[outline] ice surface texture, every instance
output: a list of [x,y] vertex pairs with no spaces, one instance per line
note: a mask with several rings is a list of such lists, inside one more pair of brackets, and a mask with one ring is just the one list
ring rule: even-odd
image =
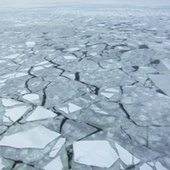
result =
[[41,6],[29,6],[8,8],[0,7],[0,134],[0,169],[5,170],[101,170],[170,170],[170,165],[170,78],[170,7],[167,0],[166,7],[164,2],[155,2],[145,1],[138,3],[131,0],[122,3],[109,0],[92,3],[70,3]]

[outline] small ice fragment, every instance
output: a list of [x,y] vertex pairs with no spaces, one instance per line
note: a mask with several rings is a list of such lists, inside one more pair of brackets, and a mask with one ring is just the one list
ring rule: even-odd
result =
[[70,113],[72,113],[82,109],[82,108],[74,104],[70,103],[68,105],[69,108],[68,109]]
[[26,94],[22,97],[25,99],[29,101],[34,103],[35,102],[39,101],[39,95],[37,94],[31,93],[33,94]]
[[27,41],[29,42],[26,42],[27,47],[34,47],[36,43],[32,41]]
[[52,118],[56,116],[56,114],[55,113],[40,106],[38,106],[33,112],[26,120],[27,121],[32,121],[44,119]]
[[74,56],[70,56],[72,55],[68,56],[62,56],[67,60],[73,60],[78,59]]
[[81,50],[79,49],[81,48],[69,48],[68,51],[72,52],[77,51]]
[[102,92],[101,91],[101,95],[106,96],[104,97],[110,98],[114,96],[114,93]]

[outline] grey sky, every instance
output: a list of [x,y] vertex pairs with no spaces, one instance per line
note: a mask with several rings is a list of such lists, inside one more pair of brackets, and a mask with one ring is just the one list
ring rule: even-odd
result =
[[0,0],[0,6],[5,5],[5,6],[12,5],[23,5],[40,4],[47,4],[56,3],[60,2],[58,3],[76,2],[81,2],[79,3],[83,2],[88,3],[94,2],[101,3],[99,2],[105,3],[110,2],[114,4],[123,4],[138,5],[155,6],[159,6],[163,5],[165,6],[170,5],[170,0]]
[[43,4],[47,3],[47,4],[51,3],[64,2],[73,2],[78,0],[0,0],[0,5],[16,5],[31,4]]

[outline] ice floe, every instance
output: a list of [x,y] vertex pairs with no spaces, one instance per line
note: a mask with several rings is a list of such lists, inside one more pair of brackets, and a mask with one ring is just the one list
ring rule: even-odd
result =
[[[10,121],[10,120],[14,122],[16,121],[24,115],[29,108],[28,106],[16,106],[18,107],[11,108],[7,108],[5,109],[5,113],[3,118],[4,122],[11,122]],[[9,121],[8,120],[9,118]]]
[[119,157],[118,156],[114,150],[110,145],[108,141],[105,141],[95,140],[93,141],[83,141],[75,142],[73,143],[74,157],[74,161],[78,163],[87,165],[91,166],[95,166],[103,168],[109,168],[116,162]]
[[55,132],[48,129],[43,126],[40,125],[38,126],[28,130],[19,132],[8,136],[4,136],[0,142],[0,146],[4,146],[18,148],[22,149],[23,148],[33,148],[42,149],[48,144],[58,137],[60,136],[60,134]]

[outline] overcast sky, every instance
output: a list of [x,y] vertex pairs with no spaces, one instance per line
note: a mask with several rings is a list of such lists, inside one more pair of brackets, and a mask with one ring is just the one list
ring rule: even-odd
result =
[[92,2],[96,2],[100,3],[100,2],[104,3],[111,2],[115,4],[127,4],[136,5],[140,5],[144,4],[145,5],[153,6],[157,5],[155,6],[163,5],[167,6],[168,5],[169,7],[170,3],[170,0],[0,0],[0,6],[5,5],[5,6],[12,5],[22,5],[39,4],[45,4],[58,3],[77,2],[84,2],[88,3]]
[[67,2],[82,1],[80,0],[0,0],[0,5],[15,5],[22,4],[20,5],[27,4],[41,4],[48,3],[46,4],[52,3],[63,2]]

